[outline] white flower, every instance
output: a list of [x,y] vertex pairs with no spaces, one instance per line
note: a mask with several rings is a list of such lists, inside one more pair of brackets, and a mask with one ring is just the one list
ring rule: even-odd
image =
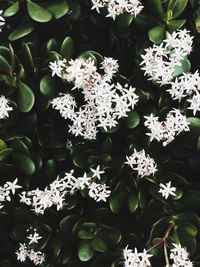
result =
[[45,262],[45,254],[40,251],[35,251],[25,244],[20,244],[19,250],[17,252],[16,250],[17,260],[18,260],[22,262],[25,262],[27,258],[31,261],[36,265],[40,265]]
[[192,262],[191,262],[189,258],[189,254],[185,248],[184,248],[180,246],[182,245],[173,243],[174,248],[170,250],[170,260],[171,258],[173,262],[172,267],[192,267],[194,266]]
[[0,10],[0,33],[1,31],[1,27],[5,24],[5,20],[2,16],[3,10]]
[[141,56],[143,60],[141,63],[142,67],[141,69],[145,71],[145,75],[147,75],[151,81],[152,79],[159,84],[163,85],[168,83],[173,80],[174,76],[174,72],[176,67],[181,65],[181,60],[182,60],[191,53],[192,50],[193,38],[187,30],[183,29],[178,31],[171,34],[168,33],[167,38],[159,45],[153,45],[152,47],[145,49],[145,54]]
[[162,121],[163,122],[158,121],[158,117],[154,117],[153,113],[149,116],[144,117],[146,120],[144,124],[148,129],[151,132],[146,134],[150,137],[150,142],[154,140],[155,139],[158,141],[163,141],[163,146],[165,146],[171,142],[176,138],[174,137],[178,135],[182,132],[189,131],[189,123],[187,122],[187,118],[183,115],[182,115],[180,110],[176,109],[172,109],[167,115],[166,120]]
[[107,18],[108,17],[112,17],[114,21],[116,17],[117,16],[124,13],[128,13],[134,15],[135,17],[140,13],[143,8],[142,4],[137,0],[96,0],[92,0],[92,5],[93,3],[92,9],[96,9],[99,14],[100,10],[99,9],[103,7],[107,8],[108,12]]
[[200,111],[200,95],[199,93],[195,93],[197,94],[193,95],[192,99],[189,99],[187,100],[190,104],[191,102],[190,107],[187,108],[190,109],[193,111],[193,115],[196,115],[197,111]]
[[17,185],[18,181],[18,178],[17,178],[12,182],[6,182],[6,190],[7,190],[11,191],[13,195],[15,194],[15,190],[23,187],[19,185]]
[[18,180],[17,178],[13,181],[15,182],[6,182],[3,187],[1,185],[0,188],[0,209],[4,207],[4,206],[2,202],[9,201],[11,201],[11,192],[14,196],[15,192],[15,190],[21,188],[21,186],[17,185]]
[[91,179],[91,177],[88,177],[87,173],[83,173],[85,174],[83,176],[78,178],[79,182],[79,185],[80,189],[84,189],[85,187],[90,185]]
[[59,76],[60,77],[61,77],[63,69],[65,66],[65,60],[60,60],[56,61],[56,59],[54,62],[50,62],[50,65],[49,66],[52,72],[52,77],[55,75]]
[[171,88],[167,90],[170,94],[172,98],[172,99],[177,100],[175,99],[179,100],[179,102],[184,98],[192,95],[196,95],[199,93],[200,89],[200,76],[198,71],[194,72],[196,73],[185,73],[180,76],[173,81],[168,84],[172,87]]
[[[111,192],[106,184],[99,184],[95,182],[96,178],[99,179],[101,178],[100,175],[105,172],[100,170],[98,165],[97,169],[93,169],[95,174],[91,177],[86,173],[81,176],[77,178],[74,175],[74,171],[66,172],[63,178],[58,177],[48,186],[43,190],[37,189],[26,192],[22,192],[20,196],[20,202],[21,202],[29,206],[32,206],[32,210],[37,214],[44,214],[45,210],[55,205],[57,210],[61,210],[64,206],[66,201],[65,196],[75,194],[79,190],[88,189],[89,193],[88,193],[90,197],[97,201],[106,201],[109,196]],[[39,240],[41,238],[36,234],[28,236],[31,241],[30,245],[32,242],[36,242],[37,236]]]
[[153,255],[147,253],[149,252],[144,249],[143,252],[138,252],[137,248],[134,249],[134,253],[132,249],[128,249],[128,245],[123,251],[124,263],[124,267],[144,267],[151,266],[151,264],[149,260]]
[[131,156],[127,156],[126,158],[127,160],[125,163],[129,165],[132,169],[137,171],[139,176],[142,177],[152,175],[157,171],[157,166],[154,160],[155,159],[149,158],[151,157],[147,154],[146,154],[144,150],[139,151],[139,152],[135,149],[134,148],[134,152]]
[[8,105],[10,101],[2,95],[1,97],[0,95],[0,119],[4,119],[9,117],[9,112],[13,110],[13,108]]
[[69,94],[64,94],[66,95],[60,95],[59,97],[55,98],[51,101],[51,103],[54,109],[59,110],[60,113],[62,117],[66,119],[71,119],[72,121],[75,116],[75,111],[76,103],[74,98]]
[[90,197],[97,201],[97,202],[102,201],[106,202],[108,197],[110,196],[111,191],[107,189],[110,188],[104,184],[98,184],[94,182],[93,182],[88,186],[89,190],[89,193],[88,193]]
[[61,116],[71,121],[73,125],[69,125],[69,132],[76,136],[81,136],[85,139],[92,140],[96,138],[99,128],[103,128],[106,132],[108,128],[111,128],[117,126],[118,120],[124,117],[127,117],[129,111],[133,110],[138,101],[138,97],[135,93],[135,89],[127,84],[123,86],[118,83],[116,84],[112,83],[112,79],[118,68],[118,62],[112,58],[105,58],[102,62],[99,71],[92,60],[85,60],[79,57],[78,59],[69,61],[63,60],[62,69],[59,73],[58,76],[74,85],[73,89],[78,89],[82,95],[81,96],[84,100],[83,106],[77,107],[75,98],[68,93],[53,99],[51,103],[53,107],[60,112]]
[[38,243],[38,239],[39,240],[43,237],[39,236],[40,235],[36,232],[33,233],[35,234],[31,234],[27,237],[30,241],[29,242],[29,246],[31,244]]
[[92,177],[97,177],[100,181],[101,177],[101,174],[104,174],[105,172],[100,170],[100,165],[98,165],[96,169],[90,168],[90,170],[91,170],[93,174]]
[[158,192],[162,194],[162,196],[166,199],[170,196],[168,195],[176,196],[176,194],[174,193],[176,190],[176,188],[175,187],[171,187],[171,181],[167,182],[169,183],[164,184],[160,183],[160,188]]

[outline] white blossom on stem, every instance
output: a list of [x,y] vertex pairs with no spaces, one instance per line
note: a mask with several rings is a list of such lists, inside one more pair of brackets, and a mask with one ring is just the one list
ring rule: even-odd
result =
[[29,245],[33,244],[38,243],[38,239],[39,241],[42,237],[38,234],[40,233],[37,233],[35,230],[33,234],[28,234],[30,235],[26,238],[30,240],[29,243]]
[[96,138],[99,128],[103,128],[105,131],[109,128],[117,126],[119,118],[120,119],[128,116],[128,112],[134,109],[138,101],[138,97],[135,93],[135,88],[126,84],[122,86],[120,83],[112,84],[112,79],[118,70],[118,62],[112,58],[104,58],[99,69],[99,71],[91,59],[85,60],[81,58],[68,61],[64,59],[61,64],[61,60],[60,60],[49,65],[52,70],[52,75],[56,74],[63,79],[74,85],[72,90],[77,90],[81,93],[84,103],[78,108],[75,99],[71,94],[63,94],[53,99],[51,103],[54,109],[58,110],[63,118],[68,119],[73,123],[69,127],[69,132],[76,136],[81,136],[85,139],[91,140]]
[[129,165],[133,170],[137,171],[138,175],[141,177],[153,175],[157,170],[157,165],[153,159],[147,154],[146,154],[144,150],[139,151],[139,152],[135,149],[134,148],[134,152],[131,156],[127,156],[126,158],[127,160],[125,163]]
[[126,13],[128,13],[135,16],[135,17],[140,13],[143,8],[143,7],[139,0],[108,0],[92,0],[92,5],[93,3],[92,9],[96,9],[97,12],[100,13],[100,9],[104,7],[105,8],[107,9],[108,13],[107,17],[112,17],[114,21],[115,19],[118,15],[120,15]]
[[154,255],[149,254],[147,253],[149,252],[144,249],[143,252],[138,252],[137,248],[134,249],[134,252],[133,250],[128,248],[128,246],[123,250],[124,266],[125,267],[146,267],[151,266],[151,264],[149,258],[150,258]]
[[167,115],[166,120],[159,122],[158,117],[154,117],[154,115],[150,113],[150,116],[146,116],[144,117],[146,120],[144,124],[150,132],[146,134],[150,137],[150,142],[154,140],[161,141],[163,142],[163,146],[165,146],[171,142],[176,138],[174,137],[178,135],[182,132],[189,131],[189,124],[187,121],[186,116],[182,115],[180,110],[176,109],[172,109]]
[[0,10],[0,33],[2,30],[1,29],[3,25],[4,27],[5,21],[5,20],[3,16],[2,17],[3,10]]
[[167,199],[170,195],[175,196],[177,195],[175,194],[176,188],[171,186],[171,181],[167,182],[169,183],[164,184],[160,183],[160,188],[158,192],[161,193],[164,198]]
[[172,87],[171,88],[167,90],[170,94],[172,98],[172,99],[181,101],[183,98],[198,94],[200,90],[200,76],[198,71],[194,72],[196,73],[185,73],[178,77],[173,81],[168,84]]
[[18,179],[17,178],[12,182],[8,182],[10,181],[6,182],[3,186],[0,186],[0,209],[4,207],[3,202],[9,201],[10,203],[11,199],[11,192],[13,196],[14,195],[17,188],[18,189],[22,187],[16,183],[18,183]]
[[24,243],[25,244],[20,244],[19,250],[16,251],[17,259],[18,260],[21,262],[25,262],[28,259],[34,263],[36,265],[40,265],[45,262],[45,254],[40,251],[35,251],[27,245]]
[[192,262],[191,262],[189,258],[189,254],[186,249],[180,246],[182,245],[173,243],[173,247],[175,247],[170,250],[170,259],[172,259],[173,263],[172,262],[172,267],[192,267],[194,266]]
[[0,96],[0,119],[5,119],[9,117],[9,112],[13,110],[13,108],[9,106],[10,99],[9,101],[5,96],[1,95],[3,96]]
[[[95,169],[90,168],[94,175],[90,176],[85,172],[83,176],[79,176],[77,179],[74,175],[74,171],[66,172],[63,178],[59,177],[43,190],[37,189],[26,192],[22,192],[19,196],[20,196],[20,202],[32,207],[32,208],[36,214],[44,214],[45,210],[55,205],[58,210],[62,209],[66,202],[65,196],[75,194],[79,190],[88,189],[88,195],[96,201],[107,201],[107,199],[110,195],[111,192],[106,184],[100,183],[96,183],[96,181],[101,179],[100,175],[104,173],[104,171],[100,170],[100,165]],[[35,235],[31,235],[29,239],[32,240],[41,239],[37,234]]]
[[154,44],[152,47],[145,49],[145,54],[141,56],[143,60],[141,63],[141,68],[149,78],[149,80],[152,80],[162,85],[168,84],[169,82],[173,80],[174,76],[174,72],[176,67],[181,66],[181,62],[184,58],[190,54],[192,50],[193,38],[187,30],[183,29],[178,31],[171,34],[168,33],[167,38],[159,45]]

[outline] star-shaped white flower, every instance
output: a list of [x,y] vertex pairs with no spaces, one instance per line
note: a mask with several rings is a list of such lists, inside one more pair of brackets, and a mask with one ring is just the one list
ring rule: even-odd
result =
[[160,187],[160,188],[158,192],[162,194],[162,196],[166,199],[170,196],[168,195],[176,196],[176,194],[174,193],[176,190],[176,188],[175,187],[171,187],[171,181],[167,182],[169,183],[163,184],[161,182]]
[[34,234],[30,234],[27,238],[31,241],[29,241],[29,246],[31,244],[38,243],[38,239],[39,240],[43,237],[39,236],[39,235],[36,231]]
[[12,182],[6,182],[6,190],[10,190],[14,196],[15,193],[15,190],[20,188],[23,186],[17,185],[18,181],[18,178],[17,178]]
[[106,172],[100,170],[100,165],[98,165],[96,169],[90,168],[90,170],[91,170],[93,174],[92,177],[97,177],[100,181],[101,177],[101,173],[102,174]]

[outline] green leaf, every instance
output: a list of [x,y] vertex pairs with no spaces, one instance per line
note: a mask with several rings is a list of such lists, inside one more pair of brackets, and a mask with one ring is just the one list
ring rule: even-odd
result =
[[49,12],[50,11],[52,13],[55,19],[58,19],[64,16],[69,11],[69,7],[66,1],[64,0],[60,0],[58,1],[48,1],[45,5]]
[[126,198],[126,192],[124,191],[120,191],[118,192],[117,192],[111,195],[111,196],[109,200],[109,204],[110,208],[111,209],[113,213],[118,213],[122,207],[125,202]]
[[90,222],[87,222],[83,223],[80,227],[80,231],[79,229],[78,234],[79,238],[84,239],[90,239],[94,238],[95,232],[96,234],[97,227],[96,223]]
[[182,247],[187,247],[187,251],[191,254],[194,254],[196,250],[197,246],[197,243],[195,237],[191,236],[186,230],[187,229],[182,228],[178,228],[177,231],[180,242]]
[[170,19],[174,19],[181,15],[184,10],[185,9],[188,2],[188,0],[170,0],[168,7],[167,13],[171,12],[169,13],[173,14],[170,16]]
[[175,31],[181,27],[185,24],[186,20],[182,19],[184,20],[170,20],[167,24],[170,31],[171,32]]
[[129,14],[123,14],[118,16],[117,15],[116,22],[117,20],[117,25],[120,27],[124,27],[124,28],[129,26],[131,23],[134,17],[133,15]]
[[79,58],[81,58],[85,60],[91,59],[89,60],[94,61],[95,64],[97,64],[97,60],[95,56],[90,52],[88,51],[84,51],[86,52],[82,52],[78,57]]
[[162,4],[162,0],[149,0],[150,5],[152,8],[152,10],[156,12],[158,16],[162,19],[164,19],[165,15],[165,14]]
[[5,150],[3,149],[7,148],[7,146],[5,142],[1,139],[0,140],[0,151]]
[[33,92],[30,88],[29,86],[24,83],[20,81],[18,82],[19,88],[18,101],[18,105],[21,112],[29,112],[32,108],[34,104],[35,100],[35,97]]
[[23,64],[25,68],[27,68],[33,71],[34,71],[34,63],[32,54],[30,49],[28,45],[29,44],[23,43],[22,46],[22,51],[23,63],[25,64]]
[[56,176],[56,161],[54,159],[51,159],[47,160],[47,161],[44,166],[44,172],[48,177],[50,180],[51,178]]
[[27,0],[27,8],[29,16],[35,21],[43,23],[46,22],[50,21],[52,19],[52,15],[49,11],[37,4],[36,4],[30,0]]
[[192,133],[193,132],[196,134],[200,134],[200,119],[196,117],[189,117],[188,119],[187,117],[187,122],[189,122],[189,126]]
[[56,94],[57,86],[56,79],[51,76],[52,75],[46,74],[48,75],[43,76],[40,82],[40,92],[46,97],[50,99],[54,97]]
[[195,26],[198,33],[200,33],[200,14],[199,14],[195,16]]
[[6,148],[0,151],[0,161],[4,160],[8,155],[10,155],[13,150],[9,148]]
[[70,16],[69,14],[70,19],[77,20],[79,19],[81,13],[81,9],[80,4],[77,0],[68,0],[67,2],[69,6],[69,12]]
[[127,128],[131,129],[135,128],[139,125],[140,121],[140,117],[138,113],[135,111],[131,111],[131,113],[130,111],[126,120],[126,122]]
[[59,49],[60,43],[56,38],[50,38],[47,42],[46,47],[48,52],[51,51],[57,51]]
[[9,35],[8,39],[11,41],[14,41],[19,39],[27,35],[33,31],[34,29],[34,27],[30,21],[26,20],[25,20]]
[[56,258],[60,255],[62,247],[62,241],[60,236],[59,235],[55,235],[57,236],[53,239],[52,248],[53,246],[53,254],[55,258],[56,256]]
[[198,215],[194,212],[183,212],[179,213],[173,216],[173,219],[175,219],[176,224],[180,224],[184,222],[191,223],[191,224],[196,226],[198,229],[200,226],[200,219]]
[[27,147],[22,140],[21,140],[17,138],[13,140],[12,140],[10,145],[15,152],[18,152],[25,155],[29,155],[29,151]]
[[193,237],[195,237],[197,235],[198,231],[198,230],[194,225],[187,223],[183,223],[185,224],[180,224],[182,225],[178,226],[178,230],[179,228],[182,232],[183,231],[189,235]]
[[0,69],[8,73],[11,73],[11,67],[7,60],[1,55],[0,56]]
[[5,10],[3,15],[5,16],[3,17],[9,17],[15,15],[19,10],[19,2],[14,3],[12,6],[11,6]]
[[73,160],[74,165],[78,167],[78,168],[82,168],[82,169],[86,168],[88,164],[87,159],[88,158],[84,156],[86,155],[77,155]]
[[175,66],[173,74],[174,78],[175,77],[183,73],[188,73],[190,71],[191,67],[190,61],[189,60],[185,58],[186,59],[181,60],[181,66]]
[[156,44],[160,44],[163,41],[165,33],[165,25],[159,25],[161,26],[157,26],[148,31],[149,38],[152,42]]
[[69,60],[70,59],[72,58],[74,49],[73,41],[71,37],[66,37],[63,42],[61,47],[60,52],[61,56]]
[[90,260],[93,256],[94,255],[94,251],[90,246],[88,242],[84,241],[80,243],[78,249],[78,256],[81,261],[86,262]]
[[132,213],[133,213],[137,210],[139,202],[138,204],[138,197],[136,193],[135,192],[131,192],[130,194],[129,192],[128,201],[129,212]]
[[78,221],[79,217],[76,215],[71,215],[64,217],[60,222],[59,227],[62,233],[65,234],[71,234],[73,228],[77,221]]
[[13,156],[14,159],[17,165],[25,175],[30,176],[32,176],[35,172],[35,165],[31,158],[27,156],[17,153],[16,152]]
[[109,249],[106,243],[102,239],[97,236],[93,237],[95,238],[90,242],[91,247],[96,251],[101,252],[105,252],[109,250]]
[[117,247],[117,245],[121,242],[122,238],[122,236],[121,231],[116,228],[112,227],[107,227],[109,228],[104,228],[98,232],[98,237],[99,237],[105,241],[108,246],[113,248]]

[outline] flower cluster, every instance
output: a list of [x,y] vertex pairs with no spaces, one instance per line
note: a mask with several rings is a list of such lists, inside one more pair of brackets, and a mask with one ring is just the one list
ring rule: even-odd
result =
[[20,244],[19,250],[17,252],[16,250],[17,260],[24,262],[28,259],[34,263],[36,265],[41,265],[45,260],[45,254],[40,251],[35,251],[24,243],[25,244]]
[[15,190],[21,188],[21,186],[17,185],[18,181],[17,177],[13,182],[6,182],[3,187],[1,185],[0,188],[0,208],[1,210],[4,206],[3,207],[3,202],[7,201],[11,201],[11,192],[13,196],[15,194]]
[[129,165],[132,169],[137,171],[139,176],[141,177],[148,176],[155,173],[157,170],[157,166],[154,160],[155,159],[149,158],[151,157],[147,154],[146,154],[144,150],[142,150],[138,152],[134,149],[134,153],[130,156],[126,156],[127,162],[124,162]]
[[168,195],[176,196],[176,194],[174,193],[176,190],[176,188],[171,186],[171,181],[167,182],[169,183],[164,184],[160,183],[160,188],[158,192],[162,194],[162,196],[166,199],[170,196]]
[[59,177],[43,190],[38,189],[26,192],[25,191],[20,195],[20,202],[24,203],[29,206],[32,206],[35,213],[38,214],[44,214],[44,211],[54,205],[56,206],[57,210],[63,209],[65,202],[65,196],[72,194],[79,190],[88,189],[88,195],[96,201],[106,201],[109,196],[111,192],[106,184],[96,183],[96,179],[101,180],[101,174],[105,172],[100,170],[100,165],[95,169],[90,169],[93,174],[89,176],[86,172],[83,176],[77,178],[73,175],[74,171],[72,171],[64,174],[66,175],[62,178]]
[[192,267],[193,265],[189,258],[189,254],[185,248],[181,247],[181,246],[179,243],[178,245],[174,243],[174,245],[173,243],[174,248],[170,250],[170,259],[174,260],[173,261],[172,267]]
[[181,62],[184,58],[190,54],[192,50],[193,38],[186,29],[180,30],[171,34],[168,34],[166,39],[159,45],[155,45],[144,50],[146,53],[142,57],[143,61],[141,63],[142,67],[141,69],[145,71],[145,75],[149,75],[149,80],[152,80],[162,85],[168,84],[174,77],[174,72],[177,66],[181,66]]
[[143,8],[142,4],[137,0],[108,0],[92,0],[92,5],[93,3],[92,9],[96,9],[98,13],[100,12],[100,8],[104,8],[103,7],[107,9],[108,13],[107,17],[112,17],[114,21],[116,17],[117,16],[126,13],[128,13],[135,16],[135,17],[140,13]]
[[149,252],[144,249],[143,252],[138,252],[136,247],[134,250],[134,253],[133,250],[126,247],[123,251],[124,263],[124,267],[144,267],[151,266],[151,264],[149,260],[149,258],[153,256],[153,255],[146,253]]
[[1,31],[1,27],[5,24],[5,20],[2,16],[3,10],[0,10],[0,33]]
[[115,127],[118,123],[118,119],[128,116],[127,113],[133,109],[138,101],[138,97],[135,93],[135,88],[127,85],[123,86],[119,83],[115,84],[111,82],[114,75],[118,70],[118,65],[117,61],[111,58],[104,58],[104,59],[98,72],[97,68],[92,60],[79,59],[67,61],[64,59],[57,62],[50,63],[50,67],[52,71],[52,75],[56,74],[63,79],[74,84],[73,89],[77,89],[81,90],[85,103],[76,110],[77,105],[75,99],[72,95],[68,94],[61,95],[52,100],[52,107],[60,111],[61,116],[72,121],[72,125],[69,126],[69,132],[76,136],[81,136],[85,139],[91,140],[96,138],[96,136],[100,127],[106,130],[109,128]]
[[172,99],[176,100],[177,98],[180,102],[182,99],[183,98],[192,96],[192,98],[187,100],[187,101],[191,103],[190,107],[188,109],[194,110],[193,111],[194,116],[198,110],[199,112],[200,110],[200,76],[198,71],[194,72],[196,73],[186,73],[175,79],[174,81],[170,82],[171,88],[167,90],[170,94],[172,98]]
[[0,119],[4,119],[9,117],[9,113],[8,112],[13,110],[14,109],[7,104],[9,104],[9,100],[4,96],[2,96],[4,95],[0,96]]
[[155,139],[158,141],[163,141],[163,146],[165,146],[171,142],[176,138],[174,137],[178,135],[182,132],[189,131],[188,123],[186,118],[185,116],[181,114],[180,110],[176,109],[172,109],[167,115],[166,120],[160,122],[158,117],[156,117],[152,114],[149,115],[151,116],[146,116],[144,117],[146,120],[144,124],[148,129],[151,132],[146,134],[150,137],[150,142],[154,140]]

